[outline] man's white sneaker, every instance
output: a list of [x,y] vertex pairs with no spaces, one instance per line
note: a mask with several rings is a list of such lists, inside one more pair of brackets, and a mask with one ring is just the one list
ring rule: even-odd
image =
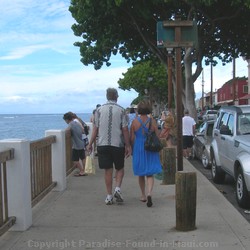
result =
[[106,205],[112,205],[113,203],[113,198],[109,198],[108,195],[105,200]]
[[124,201],[122,195],[121,196],[121,191],[120,190],[116,190],[114,193],[114,197],[115,197],[117,202],[123,202]]

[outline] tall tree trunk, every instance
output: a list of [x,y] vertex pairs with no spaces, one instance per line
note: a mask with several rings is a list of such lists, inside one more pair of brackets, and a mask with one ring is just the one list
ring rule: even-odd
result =
[[185,76],[185,99],[184,108],[186,108],[188,109],[191,116],[196,120],[197,118],[197,113],[195,105],[195,98],[194,83],[192,75],[192,56],[191,54],[187,49],[186,54],[184,57]]

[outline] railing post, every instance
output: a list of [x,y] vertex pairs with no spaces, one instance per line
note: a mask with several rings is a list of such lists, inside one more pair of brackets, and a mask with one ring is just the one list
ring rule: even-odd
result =
[[30,142],[26,140],[18,139],[10,139],[6,140],[0,140],[0,151],[9,148],[14,148],[14,159],[7,162],[7,184],[8,202],[8,206],[9,216],[16,216],[16,223],[8,230],[13,231],[24,231],[29,228],[32,224],[32,217],[31,194],[31,189],[30,166]]
[[52,191],[62,191],[66,189],[66,156],[65,135],[65,130],[46,130],[45,132],[45,136],[55,135],[56,137],[56,142],[51,145],[52,147],[52,181],[57,183],[57,184]]

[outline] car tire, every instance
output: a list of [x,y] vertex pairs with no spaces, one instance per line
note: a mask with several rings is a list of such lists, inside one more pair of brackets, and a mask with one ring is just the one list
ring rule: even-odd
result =
[[202,164],[205,169],[207,169],[211,167],[210,163],[209,162],[209,157],[207,152],[206,149],[203,149],[202,155],[201,158]]
[[225,172],[222,170],[221,170],[220,166],[217,166],[216,161],[214,155],[213,151],[212,153],[211,151],[211,163],[212,161],[211,170],[212,179],[216,184],[220,184],[224,182],[225,176]]
[[249,197],[245,182],[243,172],[241,168],[237,170],[236,176],[236,180],[235,184],[236,192],[236,199],[240,207],[245,208],[249,208]]

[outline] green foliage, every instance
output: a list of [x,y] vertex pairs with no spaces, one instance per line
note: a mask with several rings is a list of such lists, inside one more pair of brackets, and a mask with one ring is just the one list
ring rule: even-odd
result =
[[128,69],[126,73],[123,74],[123,78],[119,79],[118,83],[121,89],[126,90],[134,89],[135,91],[139,93],[139,96],[144,97],[146,88],[151,94],[153,99],[157,100],[158,103],[162,101],[166,103],[167,97],[167,87],[168,89],[167,80],[167,71],[163,64],[161,64],[155,57],[155,59],[143,61],[140,61],[134,64],[134,66]]
[[166,63],[166,52],[162,49],[157,48],[156,41],[156,25],[157,21],[168,20],[172,20],[176,14],[180,15],[182,20],[195,19],[198,25],[199,45],[199,51],[195,51],[193,61],[202,60],[203,56],[209,61],[213,58],[217,58],[226,63],[231,61],[233,57],[246,56],[250,57],[250,43],[248,43],[250,34],[249,30],[250,22],[249,16],[250,12],[249,8],[244,7],[250,5],[250,0],[177,0],[113,0],[72,0],[69,10],[76,21],[72,26],[75,35],[81,38],[74,44],[80,48],[81,60],[84,65],[94,64],[95,69],[99,69],[105,64],[109,66],[110,57],[119,53],[129,62],[146,59],[156,55],[160,58],[163,63]]

